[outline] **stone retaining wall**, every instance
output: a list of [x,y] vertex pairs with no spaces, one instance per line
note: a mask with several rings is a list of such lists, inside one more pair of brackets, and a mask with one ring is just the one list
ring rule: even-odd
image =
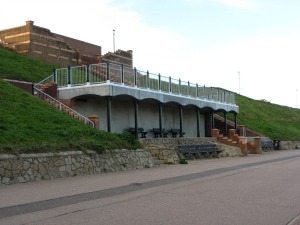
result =
[[164,160],[165,163],[169,164],[173,164],[179,163],[179,158],[176,150],[178,147],[178,145],[187,145],[208,144],[212,144],[212,143],[217,145],[219,149],[224,151],[218,155],[222,157],[233,156],[242,156],[241,150],[239,148],[225,145],[216,140],[218,138],[210,138],[204,137],[206,138],[159,138],[139,139],[144,146],[144,147],[150,151],[152,155],[160,160]]
[[287,150],[300,149],[300,141],[280,141],[279,148],[281,150]]
[[56,154],[52,153],[42,154],[22,154],[18,157],[14,155],[0,155],[0,184],[22,183],[41,180],[45,180],[57,178],[74,176],[107,172],[118,171],[131,170],[143,168],[149,168],[154,166],[154,162],[150,152],[147,150],[140,149],[142,150],[122,150],[106,151],[106,153],[98,154],[90,150],[87,155],[79,151],[67,152],[63,152]]

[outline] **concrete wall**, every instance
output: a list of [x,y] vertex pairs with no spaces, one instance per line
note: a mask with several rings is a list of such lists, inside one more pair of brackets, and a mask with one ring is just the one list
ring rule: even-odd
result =
[[[134,106],[133,99],[128,97],[123,96],[121,97],[116,97],[112,98],[111,107],[111,132],[121,133],[129,128],[135,126],[134,117]],[[88,96],[80,96],[74,99],[74,110],[87,117],[91,115],[96,115],[100,117],[99,123],[100,130],[104,130],[107,131],[107,102],[106,97],[103,97],[90,95]],[[138,121],[139,127],[143,127],[146,132],[155,128],[159,128],[159,107],[157,101],[144,100],[146,101],[139,101],[138,108]],[[179,112],[178,105],[174,104],[165,104],[163,107],[162,127],[168,130],[172,128],[180,129]],[[185,137],[197,137],[197,125],[196,108],[183,108],[183,132],[186,132]],[[200,114],[200,133],[201,137],[205,137],[205,118],[204,114]],[[149,132],[146,137],[154,137],[153,133]]]

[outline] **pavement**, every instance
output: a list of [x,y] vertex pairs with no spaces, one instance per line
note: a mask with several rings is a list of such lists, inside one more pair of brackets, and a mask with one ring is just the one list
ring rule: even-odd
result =
[[[215,185],[219,187],[226,186],[230,176],[237,176],[232,180],[234,184],[237,180],[245,185],[250,180],[245,180],[245,177],[238,174],[262,169],[266,164],[270,173],[272,165],[272,171],[281,171],[282,162],[290,162],[285,165],[287,171],[292,168],[292,161],[297,168],[296,160],[300,160],[300,150],[290,150],[286,151],[274,151],[256,155],[249,155],[245,157],[232,157],[202,160],[190,160],[188,164],[178,165],[163,165],[158,167],[136,170],[89,175],[28,183],[24,184],[0,185],[0,224],[111,224],[180,224],[184,222],[165,222],[172,221],[174,217],[163,220],[151,220],[145,223],[144,218],[151,218],[146,215],[142,218],[136,215],[136,220],[130,219],[125,223],[116,219],[116,215],[112,215],[106,220],[101,222],[91,219],[103,211],[96,211],[89,216],[90,220],[82,220],[81,214],[76,223],[70,219],[65,218],[54,223],[54,217],[71,213],[75,217],[84,209],[89,209],[88,212],[98,209],[99,205],[108,207],[112,204],[116,207],[122,207],[115,202],[122,202],[131,198],[139,199],[132,208],[138,206],[145,207],[141,203],[143,198],[148,195],[161,193],[158,196],[151,196],[161,203],[150,209],[157,214],[155,210],[165,204],[168,205],[180,201],[182,192],[178,193],[170,199],[166,197],[169,190],[175,187],[181,189],[186,186],[191,188],[196,183],[202,183],[200,187],[193,189],[186,188],[184,193],[188,192],[195,193],[206,193],[211,192],[204,188],[208,181],[214,178],[213,182],[222,182]],[[293,225],[300,224],[298,212],[300,213],[300,204],[298,209],[286,215],[286,224]],[[239,224],[231,221],[241,221],[228,219],[228,223],[224,221],[213,223],[206,221],[197,222],[197,212],[194,212],[192,222],[185,224]],[[216,193],[224,194],[218,198],[225,202],[227,193],[223,193],[224,190],[231,190],[236,187],[230,185],[229,189],[218,189]],[[184,201],[190,201],[192,205],[200,202],[193,203],[193,195],[184,197]],[[255,224],[268,224],[262,214],[262,223]],[[265,182],[264,178],[260,177],[254,180]],[[275,202],[274,207],[278,203],[278,208],[282,207],[281,202]],[[241,202],[230,202],[234,207]],[[297,192],[294,185],[291,192]],[[170,215],[178,210],[174,208]],[[274,183],[279,178],[274,176]],[[220,206],[208,205],[213,208]],[[139,208],[134,211],[129,213],[134,214]],[[147,206],[151,200],[147,199]],[[122,210],[129,210],[126,206]],[[109,217],[109,213],[102,217]],[[240,189],[235,193],[239,195]],[[118,212],[120,208],[113,209]],[[252,211],[247,205],[247,210]],[[255,188],[261,185],[259,182]],[[161,215],[161,219],[167,216]],[[186,222],[190,221],[186,217]],[[214,199],[213,195],[209,197]],[[241,195],[241,199],[245,198]],[[202,218],[206,218],[204,214]],[[249,187],[250,183],[245,188]],[[269,185],[269,182],[264,185]],[[229,212],[222,208],[227,213]]]

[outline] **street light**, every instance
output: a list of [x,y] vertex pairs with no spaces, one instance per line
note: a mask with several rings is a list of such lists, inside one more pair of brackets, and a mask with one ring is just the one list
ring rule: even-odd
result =
[[113,28],[113,52],[115,52],[115,30]]
[[238,75],[239,83],[239,95],[240,93],[240,71],[238,71]]

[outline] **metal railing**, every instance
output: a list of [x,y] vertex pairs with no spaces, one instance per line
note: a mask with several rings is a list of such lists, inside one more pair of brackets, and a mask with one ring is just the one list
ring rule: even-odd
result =
[[80,66],[57,69],[54,70],[53,81],[57,83],[59,87],[74,86],[90,84],[88,85],[110,82],[115,84],[119,84],[131,87],[146,89],[177,95],[204,100],[224,103],[234,105],[236,105],[235,100],[235,94],[233,93],[219,88],[207,87],[173,78],[162,76],[159,74],[153,74],[148,71],[142,71],[135,68],[125,67],[123,65],[108,63],[102,63],[98,64],[95,64]]
[[88,125],[94,128],[94,123],[89,119],[64,104],[46,93],[42,91],[43,87],[43,85],[52,81],[53,75],[51,75],[51,76],[38,83],[33,86],[35,95],[39,98],[46,101],[48,103],[61,111],[65,112],[67,114],[72,117],[77,119],[78,120],[83,122],[83,123]]

